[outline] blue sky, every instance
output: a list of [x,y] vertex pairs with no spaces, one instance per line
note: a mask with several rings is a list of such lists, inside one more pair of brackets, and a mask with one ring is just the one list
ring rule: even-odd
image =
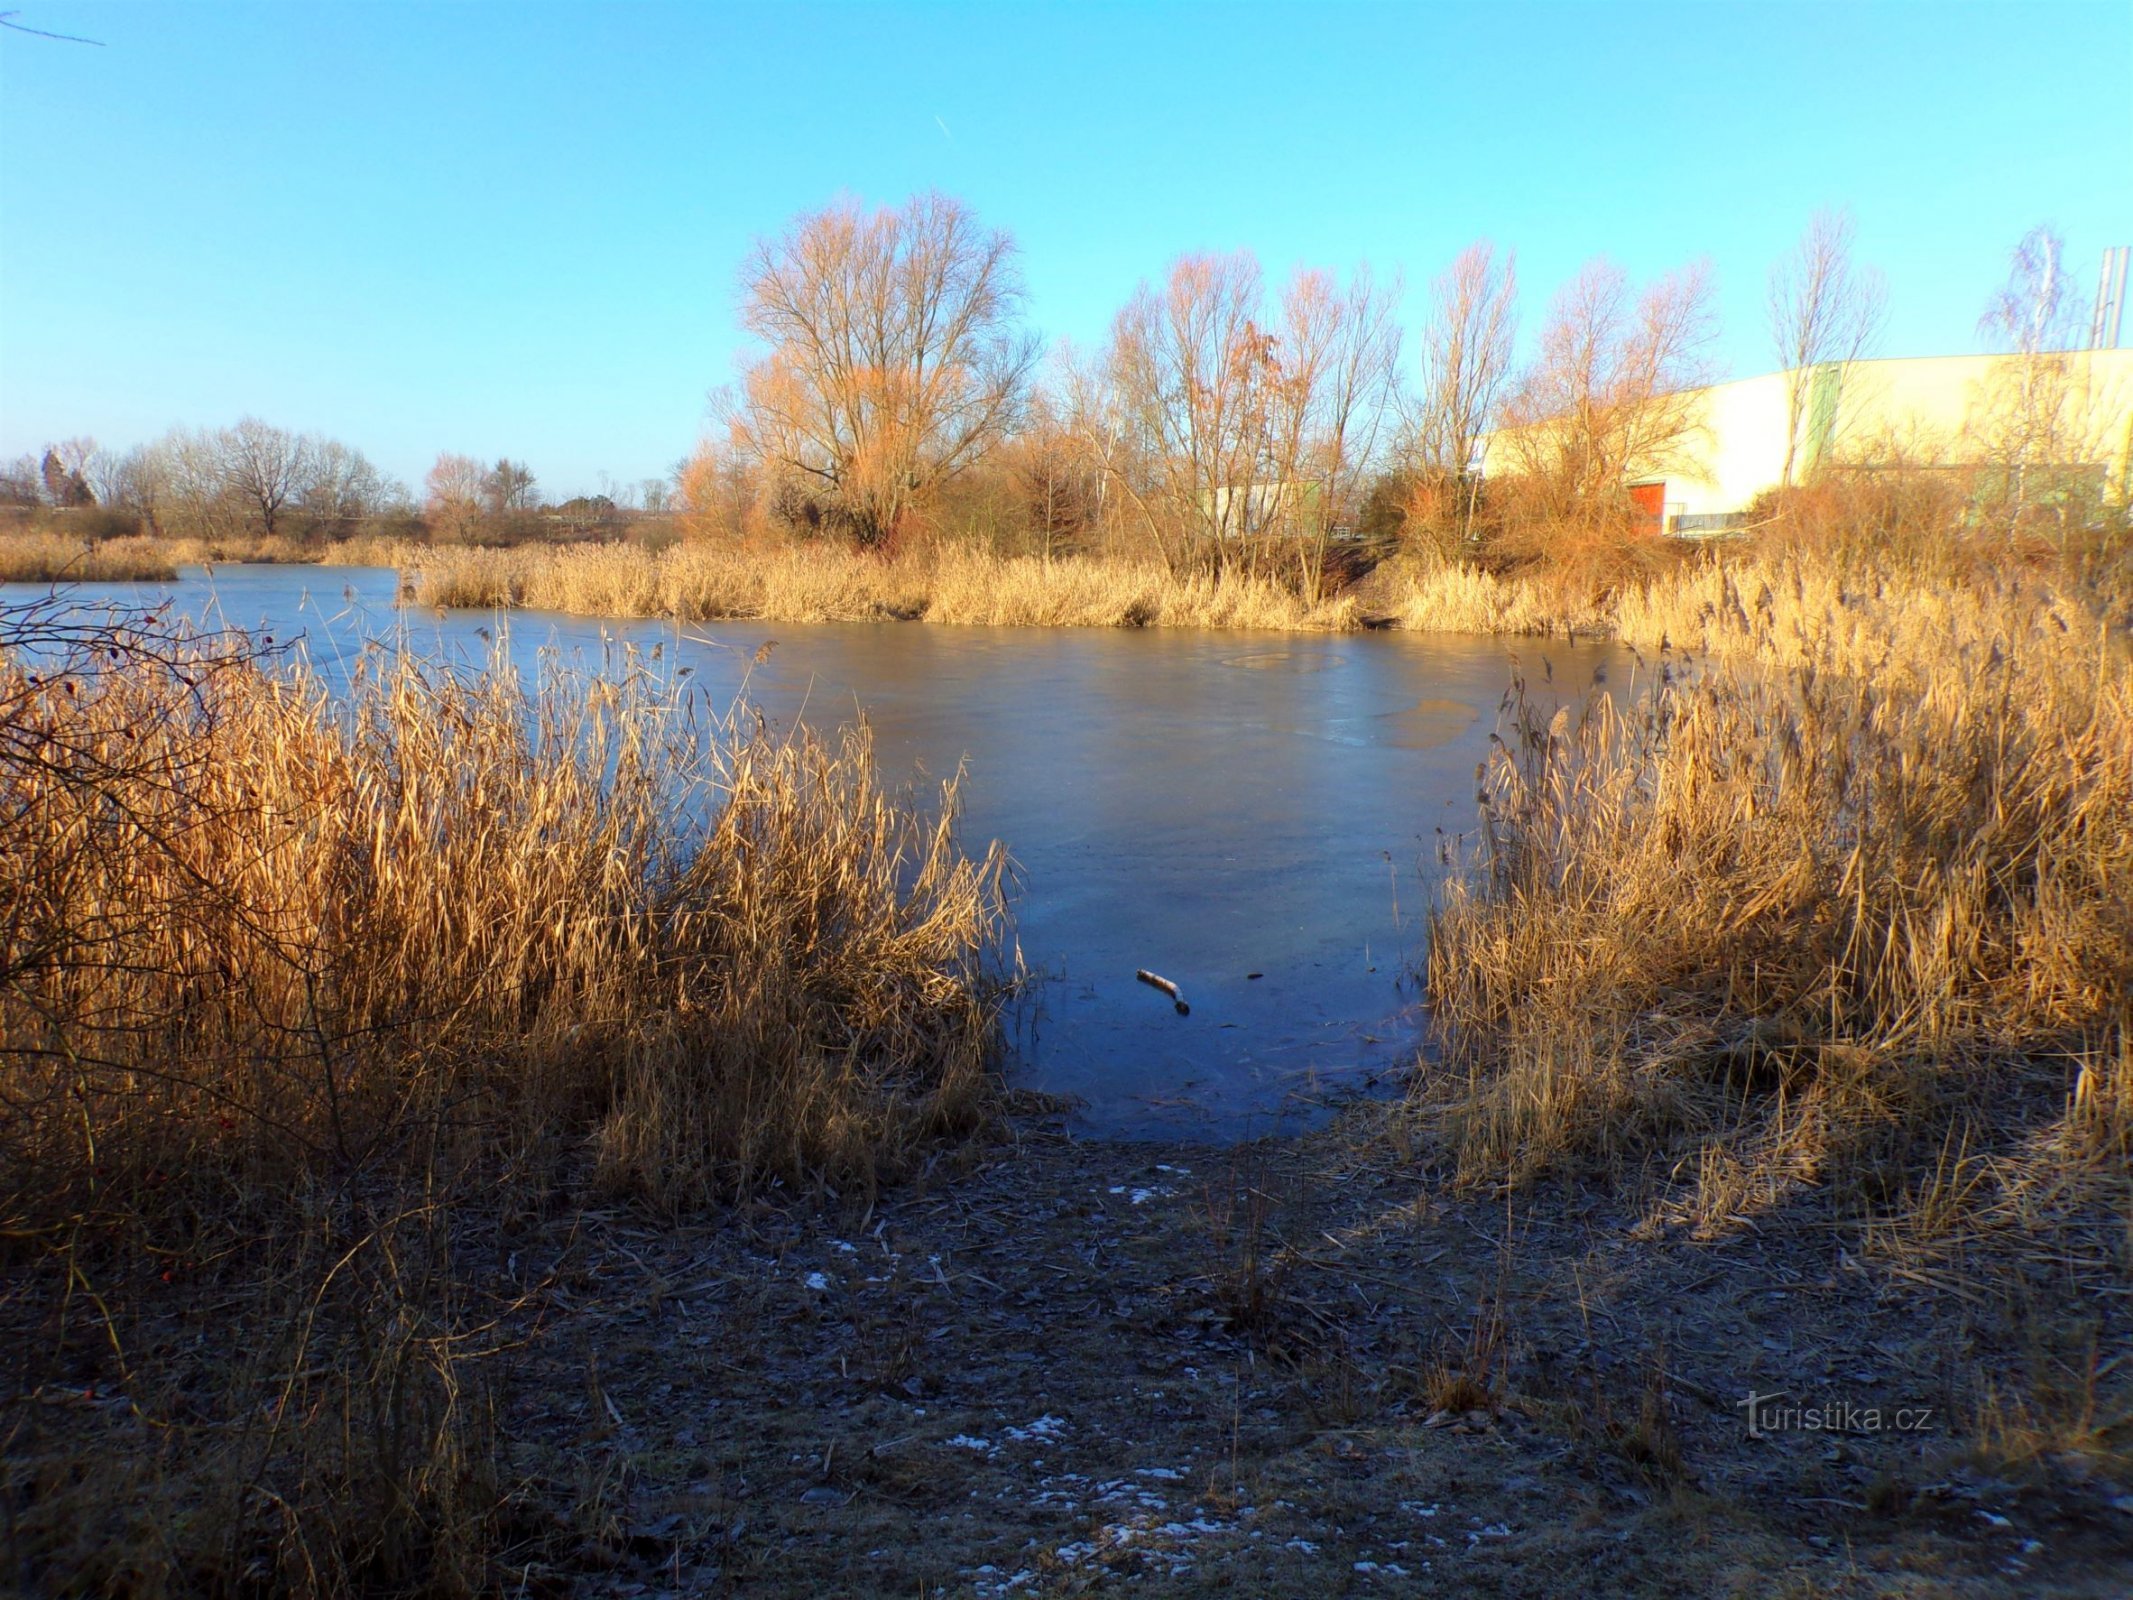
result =
[[206,4],[4,0],[23,24],[102,39],[97,49],[0,32],[0,458],[83,432],[114,446],[247,413],[341,437],[414,484],[439,449],[526,458],[552,496],[666,471],[703,428],[706,393],[734,370],[736,271],[751,239],[842,194],[880,203],[937,186],[1021,242],[1034,320],[1045,333],[1094,345],[1135,283],[1184,250],[1253,248],[1274,275],[1299,262],[1403,269],[1411,295],[1468,241],[1485,235],[1518,249],[1529,333],[1553,288],[1588,256],[1609,252],[1640,278],[1705,254],[1716,268],[1724,330],[1718,361],[1736,376],[1765,368],[1764,275],[1817,205],[1852,206],[1862,255],[1889,275],[1889,355],[1965,350],[2013,242],[2039,220],[2061,228],[2085,296],[2102,247],[2133,238],[2133,3],[2029,4],[1050,6],[527,4]]

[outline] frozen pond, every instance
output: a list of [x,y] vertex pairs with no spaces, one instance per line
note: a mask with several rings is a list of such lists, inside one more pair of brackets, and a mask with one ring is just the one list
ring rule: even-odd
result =
[[[481,661],[499,630],[527,670],[548,646],[595,667],[613,642],[660,643],[722,709],[741,686],[774,724],[832,726],[866,710],[885,774],[924,784],[966,765],[963,835],[972,848],[999,837],[1018,861],[1017,930],[1025,961],[1044,976],[1016,1015],[1017,1080],[1082,1099],[1089,1131],[1239,1137],[1309,1120],[1325,1103],[1410,1060],[1420,1033],[1411,968],[1420,959],[1439,836],[1472,826],[1476,771],[1518,659],[1539,691],[1545,655],[1555,684],[1577,693],[1618,653],[1607,646],[1417,634],[1304,635],[1168,630],[993,629],[909,624],[669,623],[396,608],[396,574],[378,569],[224,566],[165,585],[81,585],[81,598],[154,599],[175,592],[184,608],[294,639],[331,678],[368,637],[404,629],[412,647]],[[1180,983],[1191,1015],[1134,977],[1145,966]]]

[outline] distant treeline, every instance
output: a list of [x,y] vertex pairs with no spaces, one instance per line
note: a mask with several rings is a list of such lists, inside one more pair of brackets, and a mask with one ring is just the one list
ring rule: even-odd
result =
[[620,528],[638,515],[664,513],[670,496],[665,480],[549,504],[541,498],[533,472],[523,462],[501,458],[489,466],[464,455],[441,454],[425,482],[426,496],[418,501],[403,482],[381,471],[359,450],[324,435],[294,432],[247,417],[229,428],[174,430],[150,444],[117,453],[86,437],[65,439],[0,468],[0,507],[58,524],[90,540],[138,535],[213,542],[257,538],[323,543],[362,536],[489,544],[595,536]]
[[[1692,469],[1708,438],[1702,398],[1716,326],[1708,267],[1697,261],[1640,286],[1606,258],[1591,261],[1554,295],[1525,362],[1513,361],[1520,315],[1515,256],[1480,240],[1431,281],[1414,335],[1403,326],[1400,278],[1301,267],[1276,285],[1250,253],[1184,255],[1132,294],[1098,350],[1045,349],[1029,325],[1016,245],[954,199],[934,193],[871,213],[847,204],[803,215],[756,246],[743,271],[738,316],[756,349],[716,405],[716,425],[671,477],[546,505],[525,463],[440,454],[417,495],[340,442],[247,419],[223,430],[182,430],[122,455],[74,439],[21,459],[0,483],[0,498],[62,514],[81,533],[321,541],[360,533],[454,545],[634,535],[655,547],[683,536],[752,547],[821,540],[888,555],[945,540],[998,556],[1092,554],[1160,562],[1174,575],[1273,581],[1314,606],[1396,542],[1427,559],[1506,568],[1576,559],[1602,578],[1650,560],[1661,530],[1630,484]],[[2078,342],[2078,310],[2056,237],[2040,229],[2025,239],[1980,325],[2006,369],[1989,436],[1968,446],[1955,504],[1935,507],[1935,522],[2066,540],[2123,512],[2056,486],[2061,463],[2090,457],[2065,351]],[[1769,275],[1769,358],[1786,375],[1791,438],[1806,430],[1812,377],[1872,353],[1886,301],[1878,274],[1853,263],[1850,217],[1823,213]],[[1786,462],[1757,525],[1785,519],[1791,501],[1840,489],[1833,474],[1917,463],[1873,442]]]

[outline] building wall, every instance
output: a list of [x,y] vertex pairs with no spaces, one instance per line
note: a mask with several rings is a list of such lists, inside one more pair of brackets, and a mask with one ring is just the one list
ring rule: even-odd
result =
[[[1911,462],[1957,466],[1987,458],[1996,404],[2004,404],[2011,357],[1979,355],[1863,361],[1807,370],[1795,481],[1819,463]],[[1784,469],[1788,373],[1778,372],[1712,386],[1700,392],[1699,432],[1662,472],[1629,472],[1629,483],[1663,481],[1668,515],[1707,516],[1741,513],[1758,494],[1780,485]],[[2061,424],[2079,464],[2102,467],[2110,496],[2123,502],[2133,484],[2133,349],[2066,353],[2073,399]],[[1499,434],[1484,444],[1484,473],[1508,471],[1510,454]]]

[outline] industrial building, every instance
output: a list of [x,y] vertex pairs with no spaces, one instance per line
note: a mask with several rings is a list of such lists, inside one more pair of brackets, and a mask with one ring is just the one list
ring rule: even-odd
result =
[[[1633,503],[1669,533],[1707,537],[1744,524],[1755,498],[1784,484],[1789,419],[1796,418],[1792,473],[1795,484],[1826,468],[1978,469],[2018,462],[2123,505],[2133,482],[2133,349],[2093,349],[2023,355],[1982,355],[1860,360],[1773,373],[1710,386],[1687,394],[1689,426],[1662,464],[1632,462],[1625,480]],[[1507,433],[1485,441],[1483,475],[1510,471],[1513,458]]]

